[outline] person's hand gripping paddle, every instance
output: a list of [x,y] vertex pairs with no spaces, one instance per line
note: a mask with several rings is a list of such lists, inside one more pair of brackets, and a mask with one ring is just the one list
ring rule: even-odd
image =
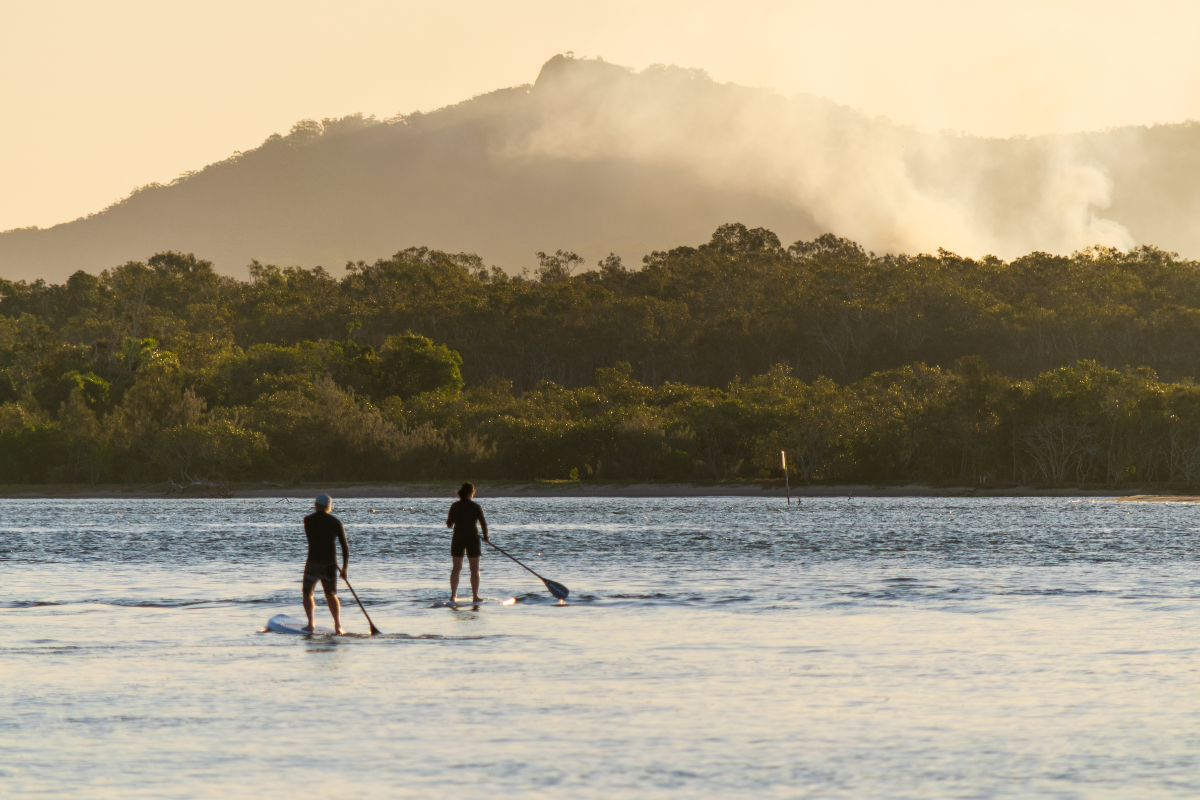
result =
[[341,568],[340,572],[343,580],[352,593],[355,599],[358,603],[366,618],[370,627],[371,635],[382,635],[382,632],[374,626],[361,601],[347,578],[345,570]]
[[483,540],[492,547],[528,571],[533,574],[543,582],[550,593],[558,600],[565,600],[569,595],[569,589],[560,583],[553,581],[542,576],[502,549],[488,540]]

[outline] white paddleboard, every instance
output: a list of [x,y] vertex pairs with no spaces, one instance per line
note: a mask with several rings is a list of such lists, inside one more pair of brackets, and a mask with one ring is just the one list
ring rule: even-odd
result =
[[467,609],[484,605],[498,605],[507,606],[515,604],[517,598],[512,597],[508,598],[483,598],[477,601],[466,598],[459,598],[455,600],[448,600],[435,602],[430,608],[444,608]]
[[279,614],[269,620],[267,626],[268,630],[281,633],[305,635],[332,635],[336,632],[330,627],[318,625],[311,631],[302,630],[307,624],[307,618],[294,617],[286,614]]

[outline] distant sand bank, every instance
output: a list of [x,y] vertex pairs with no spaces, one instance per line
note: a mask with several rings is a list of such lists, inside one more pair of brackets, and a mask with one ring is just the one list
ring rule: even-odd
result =
[[[12,498],[199,498],[221,496],[244,498],[310,498],[324,490],[336,498],[407,498],[452,497],[459,484],[447,481],[397,484],[318,484],[291,486],[241,484],[232,486],[224,493],[203,487],[169,491],[166,485],[81,486],[76,484],[47,486],[0,486],[0,496]],[[478,497],[713,497],[726,496],[749,497],[785,497],[785,486],[771,483],[612,483],[543,481],[539,482],[480,482],[476,484]],[[792,487],[792,498],[828,497],[1088,497],[1117,499],[1127,501],[1200,502],[1200,497],[1184,496],[1123,494],[1109,489],[1051,489],[1031,487],[988,488],[958,487],[933,487],[912,484],[908,485],[852,485]]]
[[1139,494],[1112,498],[1115,500],[1125,502],[1164,502],[1187,503],[1200,503],[1200,496],[1192,495],[1160,495]]

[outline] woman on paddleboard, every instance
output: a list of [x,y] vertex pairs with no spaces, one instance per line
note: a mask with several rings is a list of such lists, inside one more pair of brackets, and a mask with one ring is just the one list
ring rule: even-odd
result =
[[457,591],[464,553],[468,557],[473,601],[482,601],[479,594],[481,542],[476,527],[476,522],[482,527],[482,540],[486,542],[490,541],[488,527],[481,507],[472,500],[475,490],[472,483],[464,483],[457,493],[460,499],[451,505],[445,525],[453,528],[451,551],[453,565],[450,580],[452,602],[457,600]]

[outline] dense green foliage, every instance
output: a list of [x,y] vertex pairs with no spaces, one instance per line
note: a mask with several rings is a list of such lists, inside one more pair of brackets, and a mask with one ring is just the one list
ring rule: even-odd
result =
[[1035,253],[1011,262],[966,259],[950,254],[878,257],[831,235],[783,248],[771,232],[727,224],[705,246],[652,253],[635,272],[611,256],[589,272],[572,253],[539,254],[536,273],[512,278],[472,257],[413,248],[373,264],[350,264],[340,280],[326,272],[252,264],[249,282],[221,276],[194,256],[168,252],[95,275],[78,272],[63,285],[0,282],[0,481],[325,480],[444,478],[721,479],[779,477],[778,452],[787,449],[795,476],[802,481],[904,480],[1043,483],[1200,482],[1200,390],[1191,383],[1200,354],[1200,273],[1196,264],[1155,249],[1092,249],[1067,257]]

